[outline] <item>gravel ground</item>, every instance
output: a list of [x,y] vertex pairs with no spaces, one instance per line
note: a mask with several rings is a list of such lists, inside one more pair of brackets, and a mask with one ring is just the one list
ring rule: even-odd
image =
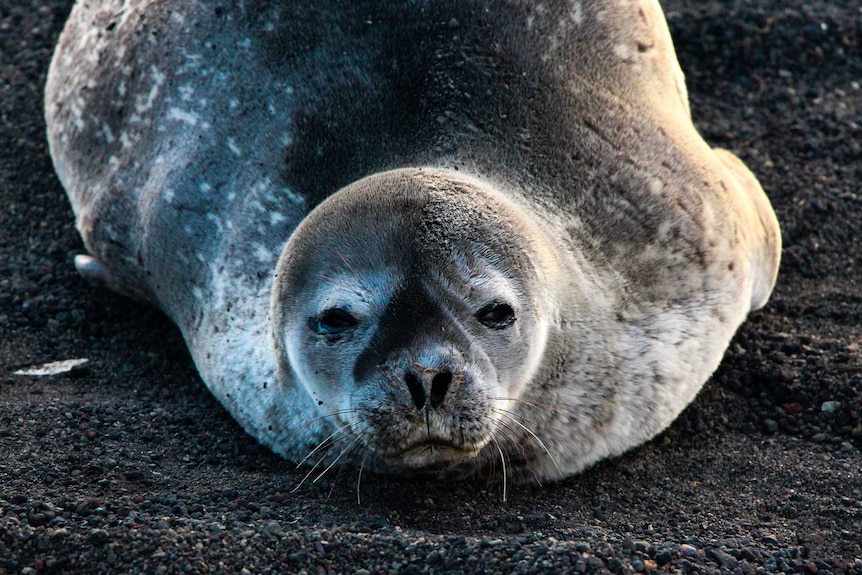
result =
[[[561,483],[537,488],[509,487],[505,500],[500,483],[439,484],[333,471],[315,483],[247,437],[202,386],[176,329],[161,314],[85,284],[74,272],[71,258],[82,251],[69,206],[52,170],[43,133],[42,92],[49,56],[72,2],[7,0],[0,4],[0,252],[0,573],[353,573],[498,572],[857,573],[862,571],[862,288],[860,284],[862,249],[862,47],[862,11],[855,1],[749,0],[734,2],[667,0],[664,4],[688,82],[697,126],[711,143],[735,150],[761,178],[781,220],[785,245],[781,275],[771,303],[741,329],[716,375],[674,425],[650,444]],[[15,376],[22,367],[76,357],[91,361],[60,377]]]

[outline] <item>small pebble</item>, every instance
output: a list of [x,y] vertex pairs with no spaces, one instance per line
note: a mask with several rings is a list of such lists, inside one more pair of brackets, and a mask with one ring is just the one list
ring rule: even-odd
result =
[[697,549],[690,545],[686,544],[681,544],[679,547],[680,554],[684,557],[694,558],[698,558],[698,553]]
[[109,538],[109,535],[107,531],[102,529],[94,529],[89,532],[88,538],[89,542],[94,545],[102,545],[108,542]]
[[272,520],[268,521],[264,524],[263,531],[264,535],[273,536],[279,535],[282,531],[282,525],[277,521]]
[[671,562],[673,555],[671,550],[667,549],[663,549],[657,553],[655,558],[658,565],[663,566]]
[[824,401],[821,406],[821,412],[826,413],[833,413],[838,410],[841,406],[841,401]]

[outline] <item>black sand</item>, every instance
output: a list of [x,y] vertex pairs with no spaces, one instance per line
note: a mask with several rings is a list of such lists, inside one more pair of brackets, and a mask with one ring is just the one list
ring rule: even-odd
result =
[[[510,487],[504,503],[501,484],[403,481],[337,470],[294,491],[304,472],[270,454],[245,435],[202,386],[177,331],[161,314],[85,284],[75,273],[71,258],[82,250],[66,198],[51,168],[44,137],[42,94],[48,59],[72,2],[7,0],[0,5],[0,507],[0,573],[295,573],[549,572],[826,573],[862,572],[862,222],[862,11],[856,1],[664,1],[691,95],[693,116],[710,143],[735,150],[759,176],[779,215],[785,244],[780,279],[771,303],[742,327],[717,374],[673,426],[649,444],[559,484],[535,488]],[[38,378],[12,375],[20,367],[70,358],[90,358],[90,364],[65,376]]]

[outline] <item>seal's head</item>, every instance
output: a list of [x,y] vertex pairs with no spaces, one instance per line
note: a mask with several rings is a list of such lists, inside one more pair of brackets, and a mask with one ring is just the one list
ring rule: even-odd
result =
[[519,207],[486,185],[453,172],[431,169],[382,172],[346,186],[313,210],[296,231],[280,256],[272,303],[273,330],[281,371],[306,388],[320,409],[345,435],[345,439],[363,459],[369,451],[390,470],[430,470],[450,467],[476,456],[499,435],[506,436],[506,414],[536,373],[543,356],[553,308],[543,277],[553,257],[544,236]]

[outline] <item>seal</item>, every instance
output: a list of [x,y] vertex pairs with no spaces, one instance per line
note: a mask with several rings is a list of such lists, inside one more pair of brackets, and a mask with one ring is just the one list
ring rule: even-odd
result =
[[204,383],[251,435],[284,457],[325,467],[345,463],[382,472],[458,475],[502,471],[504,480],[543,481],[567,476],[656,436],[686,407],[718,365],[735,331],[750,311],[765,306],[775,282],[780,252],[780,231],[769,201],[752,173],[730,152],[708,147],[691,122],[684,81],[660,7],[655,0],[553,0],[547,2],[456,0],[321,2],[104,0],[75,4],[49,71],[45,102],[51,157],[72,204],[88,254],[75,260],[86,279],[160,307],[180,328]]

